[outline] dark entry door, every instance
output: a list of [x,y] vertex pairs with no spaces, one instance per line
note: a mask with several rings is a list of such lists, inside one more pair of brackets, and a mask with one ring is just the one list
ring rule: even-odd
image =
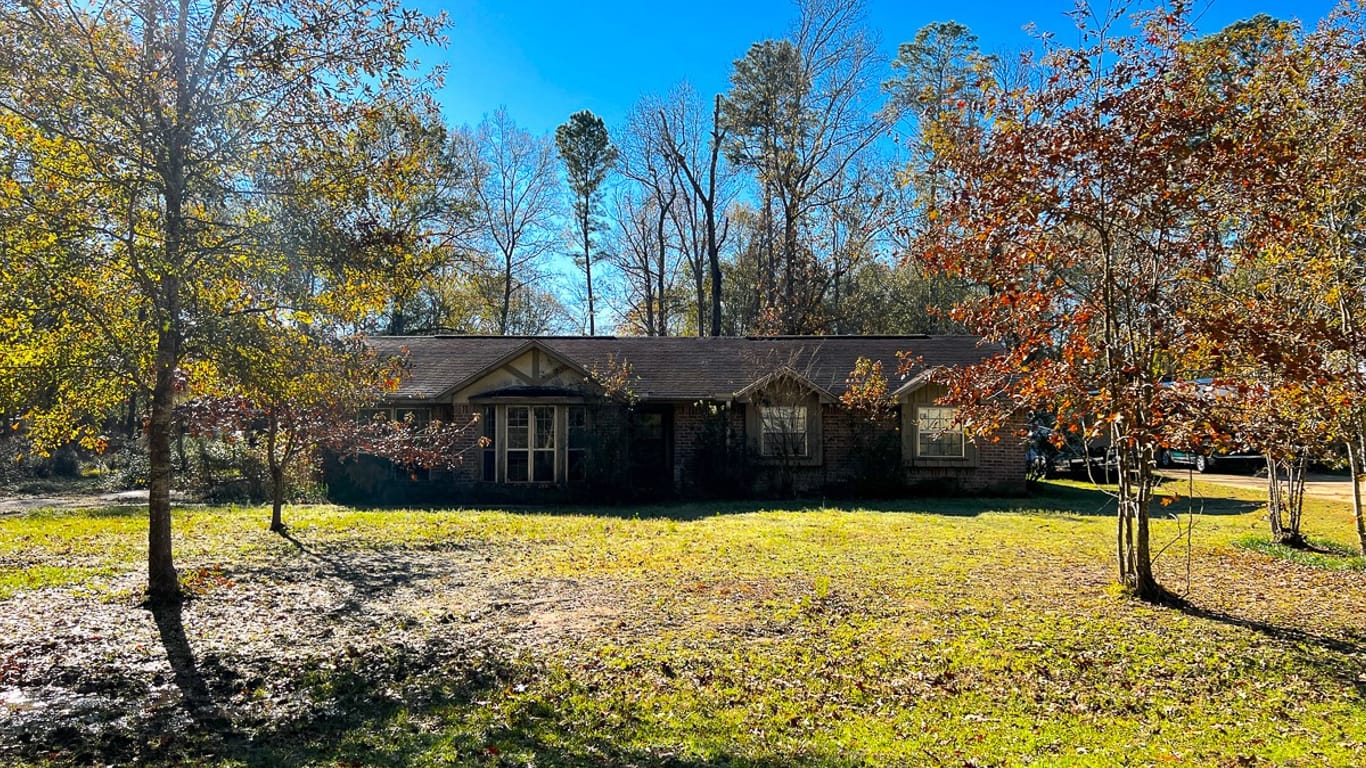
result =
[[630,452],[631,474],[632,482],[638,489],[653,493],[665,492],[672,488],[672,409],[665,407],[646,407],[635,412],[632,419]]

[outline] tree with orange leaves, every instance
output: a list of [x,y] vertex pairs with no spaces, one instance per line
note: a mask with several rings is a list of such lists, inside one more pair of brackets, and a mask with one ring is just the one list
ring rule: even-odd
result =
[[930,267],[985,287],[984,294],[958,303],[953,317],[1006,350],[972,366],[944,373],[949,395],[967,429],[985,435],[1030,412],[1054,412],[1061,431],[1108,443],[1118,462],[1116,549],[1119,581],[1136,596],[1153,601],[1166,595],[1153,576],[1149,525],[1155,453],[1162,447],[1169,415],[1179,410],[1181,394],[1163,383],[1189,374],[1181,361],[1188,334],[1180,313],[1195,286],[1214,274],[1220,262],[1219,219],[1207,214],[1202,195],[1214,146],[1208,141],[1220,113],[1190,108],[1190,93],[1205,88],[1191,64],[1191,25],[1183,3],[1142,13],[1137,34],[1118,34],[1123,17],[1114,12],[1099,16],[1084,4],[1073,14],[1082,38],[1077,48],[1051,46],[1039,61],[1026,61],[1039,75],[1015,90],[988,89],[981,114],[943,120],[930,137],[941,189],[928,215],[933,223],[916,248]]

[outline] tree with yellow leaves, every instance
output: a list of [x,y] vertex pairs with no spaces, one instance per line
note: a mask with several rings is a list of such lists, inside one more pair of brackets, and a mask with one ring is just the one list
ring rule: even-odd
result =
[[[346,193],[370,199],[386,158],[354,152],[338,136],[353,135],[384,110],[423,113],[422,83],[410,74],[412,43],[438,41],[442,20],[401,8],[390,0],[263,0],[118,0],[93,6],[38,0],[0,0],[0,163],[6,172],[0,194],[0,343],[0,409],[16,414],[40,450],[75,439],[98,444],[98,416],[136,391],[149,406],[145,419],[150,464],[148,598],[151,603],[174,601],[180,593],[171,547],[171,443],[177,394],[189,388],[234,386],[221,362],[243,344],[273,345],[279,336],[242,334],[243,324],[282,330],[319,324],[333,330],[384,310],[387,281],[410,266],[407,255],[422,252],[408,223],[361,217],[310,230],[328,236],[290,243],[279,238],[281,198],[303,191],[321,200]],[[387,274],[363,268],[381,255],[389,258]]]

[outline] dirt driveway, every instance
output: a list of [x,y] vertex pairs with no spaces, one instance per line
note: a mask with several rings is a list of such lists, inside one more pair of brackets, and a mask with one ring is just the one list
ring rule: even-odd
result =
[[[42,496],[30,496],[0,497],[0,515],[16,514],[38,509],[69,509],[98,508],[116,506],[147,506],[149,493],[145,490],[133,490],[98,494],[66,494]],[[182,493],[172,492],[172,501],[177,504],[183,504],[187,500]]]

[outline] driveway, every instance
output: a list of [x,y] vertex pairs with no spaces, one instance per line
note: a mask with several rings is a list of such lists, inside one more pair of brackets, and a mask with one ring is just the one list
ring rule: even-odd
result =
[[[1353,498],[1351,478],[1347,475],[1310,473],[1306,481],[1305,495],[1351,504]],[[1242,474],[1214,473],[1196,473],[1195,477],[1201,481],[1264,492],[1266,486],[1265,477]],[[1158,474],[1165,477],[1183,481],[1190,476],[1186,470],[1159,470]]]
[[[148,493],[145,489],[97,494],[66,494],[46,496],[38,496],[0,497],[0,515],[16,514],[38,509],[64,509],[97,508],[116,506],[146,506],[148,502]],[[183,493],[172,491],[172,501],[178,504],[183,503],[186,498]]]

